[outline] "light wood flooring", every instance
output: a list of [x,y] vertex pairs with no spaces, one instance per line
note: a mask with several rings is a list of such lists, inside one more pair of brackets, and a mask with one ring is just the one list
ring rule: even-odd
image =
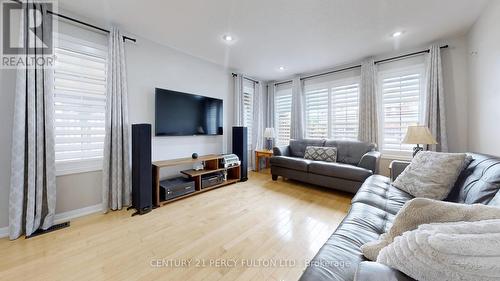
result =
[[269,174],[251,172],[249,181],[231,185],[169,204],[142,216],[130,217],[132,211],[121,211],[104,214],[95,214],[73,220],[70,227],[27,240],[21,238],[15,241],[0,238],[0,280],[222,280],[297,280],[303,271],[305,262],[313,257],[342,220],[349,207],[351,196],[345,193],[326,190],[287,180],[272,181]]

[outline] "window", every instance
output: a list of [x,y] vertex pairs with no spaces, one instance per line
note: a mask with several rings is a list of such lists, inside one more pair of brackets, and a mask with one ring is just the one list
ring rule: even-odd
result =
[[244,111],[244,115],[243,126],[247,127],[247,136],[248,150],[251,150],[252,144],[252,135],[253,113],[253,104],[255,88],[255,82],[245,79],[244,78],[243,87],[243,97]]
[[402,69],[384,72],[380,73],[379,81],[381,102],[382,113],[381,136],[381,150],[386,154],[400,156],[411,155],[413,145],[401,144],[406,134],[407,127],[411,125],[417,125],[421,122],[422,114],[424,90],[423,82],[424,78],[424,66],[421,65],[410,68]]
[[358,131],[359,84],[359,78],[353,78],[306,85],[305,90],[305,104],[306,136],[309,138],[321,138],[348,139],[357,140]]
[[105,134],[106,78],[106,60],[107,52],[106,47],[81,40],[62,35],[58,35],[57,45],[55,49],[56,58],[54,72],[55,147],[55,160],[58,174],[97,170],[102,168],[103,147]]
[[291,116],[292,95],[292,91],[291,82],[286,84],[278,85],[275,92],[275,121],[276,141],[276,145],[281,146],[289,144],[290,138]]

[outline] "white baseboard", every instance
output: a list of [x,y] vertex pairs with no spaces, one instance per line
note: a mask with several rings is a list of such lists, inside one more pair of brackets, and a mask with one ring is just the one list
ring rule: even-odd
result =
[[[54,217],[54,224],[56,224],[68,221],[72,219],[88,215],[99,212],[103,211],[102,204],[96,204],[98,205],[94,205],[78,209],[65,212],[57,214]],[[8,237],[9,233],[9,228],[7,227],[2,227],[4,228],[0,228],[0,238]]]
[[0,238],[8,237],[9,235],[9,227],[2,227],[4,228],[0,228]]
[[65,212],[57,214],[54,217],[54,224],[56,224],[71,220],[80,217],[95,213],[100,212],[103,210],[101,202],[100,204],[90,206],[78,209]]

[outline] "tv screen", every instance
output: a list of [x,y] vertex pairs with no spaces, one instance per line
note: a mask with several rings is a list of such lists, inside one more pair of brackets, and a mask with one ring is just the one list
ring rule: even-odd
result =
[[156,88],[155,93],[155,136],[179,136],[202,135],[223,135],[223,101],[219,99]]

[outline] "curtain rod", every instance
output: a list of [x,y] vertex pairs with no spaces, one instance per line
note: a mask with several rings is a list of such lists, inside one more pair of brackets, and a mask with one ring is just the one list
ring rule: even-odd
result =
[[[243,78],[253,82],[259,84],[260,82],[256,80],[243,76]],[[232,73],[233,78],[234,77],[238,76],[238,74],[234,73]]]
[[[94,29],[99,30],[106,33],[110,33],[110,31],[106,29],[87,23],[74,18],[69,17],[58,13],[56,13],[50,10],[47,10],[47,13],[53,16],[55,16],[61,18],[80,24]],[[136,39],[126,36],[122,36],[124,41],[127,40],[134,42],[136,42]],[[10,0],[19,4],[25,4],[20,0]]]
[[[420,51],[408,54],[403,55],[375,61],[374,64],[379,64],[391,61],[400,59],[417,55],[430,52],[430,48],[426,50]],[[300,80],[304,80],[312,78],[331,74],[345,71],[355,69],[361,67],[361,65],[357,65],[353,66],[340,69],[317,74],[304,77],[301,77]],[[292,82],[292,80],[286,80],[288,81],[284,81],[276,83],[275,82],[275,86]],[[445,45],[440,47],[442,49],[448,48],[450,46],[446,45]]]

